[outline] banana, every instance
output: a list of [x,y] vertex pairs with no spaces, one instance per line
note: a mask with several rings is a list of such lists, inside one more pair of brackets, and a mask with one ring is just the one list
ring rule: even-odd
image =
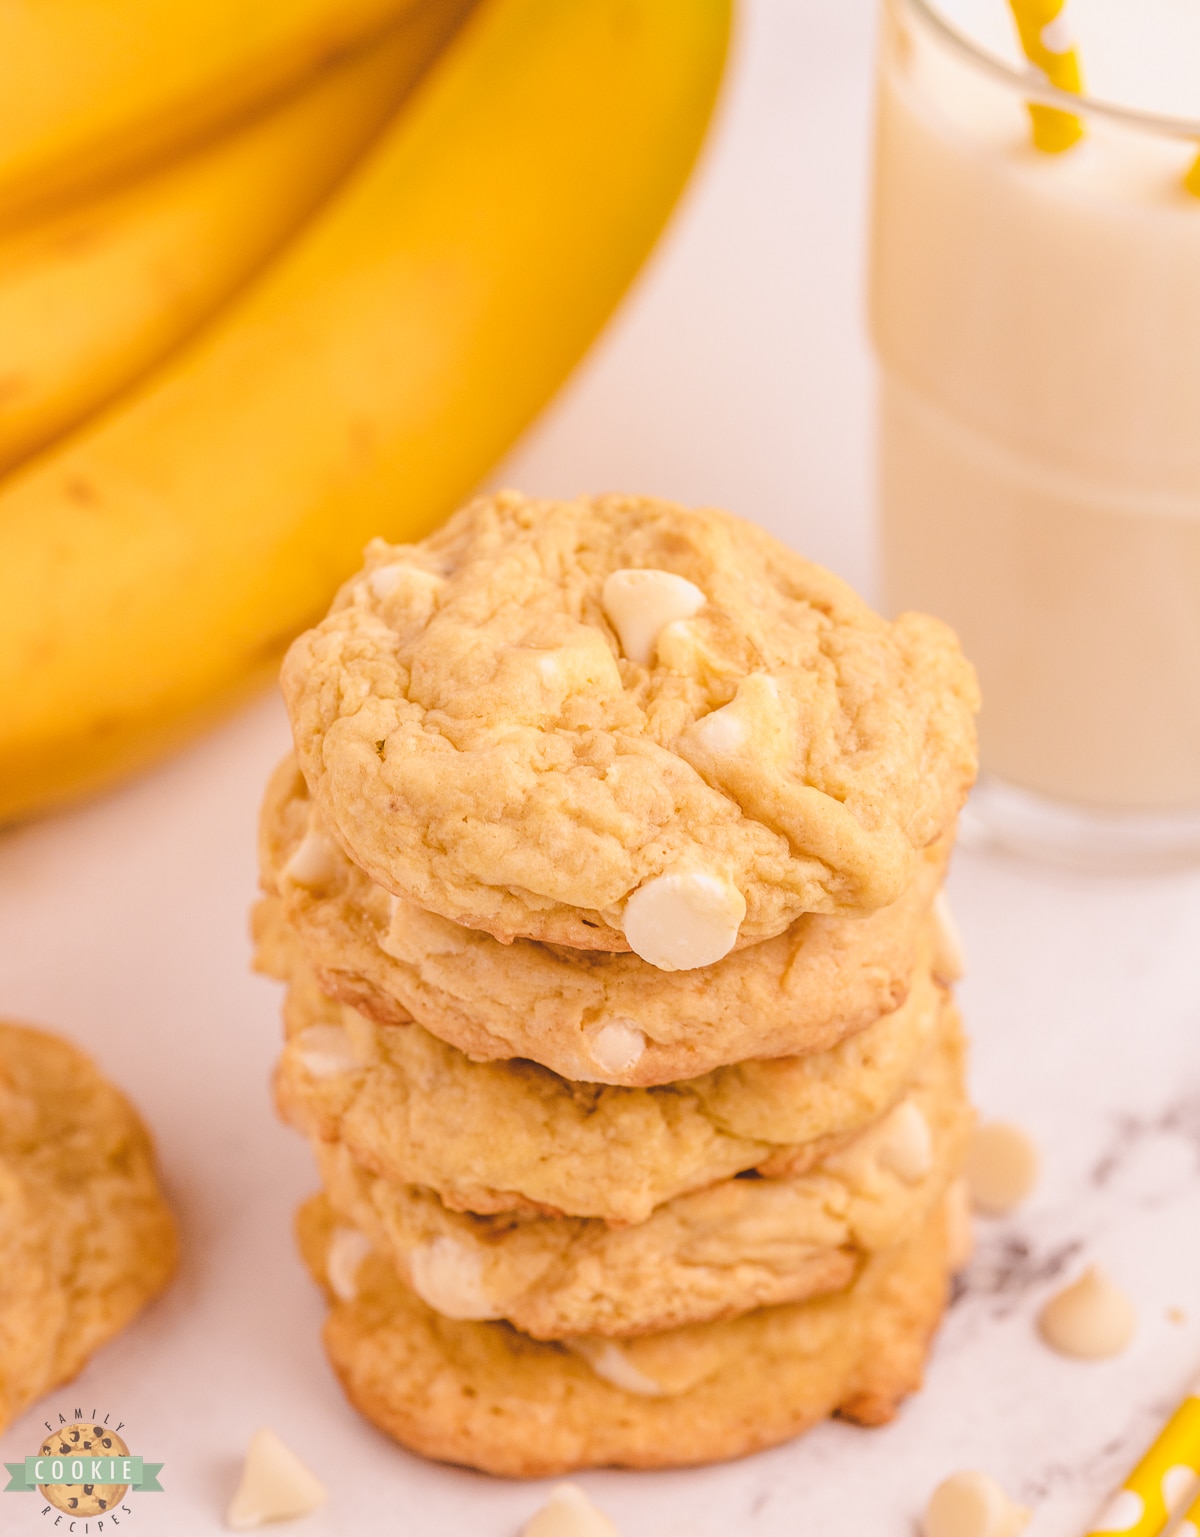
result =
[[156,755],[273,673],[287,640],[321,611],[371,535],[416,539],[453,508],[536,413],[585,350],[653,243],[692,165],[713,103],[728,39],[729,0],[482,0],[375,149],[299,240],[227,312],[108,417],[12,478],[0,496],[0,817],[12,818],[91,789]]
[[461,17],[465,0],[442,1],[416,9],[380,41],[357,51],[295,97],[162,172],[0,242],[0,472],[7,469],[82,419],[178,345],[271,255],[363,152]]
[[0,7],[0,221],[27,207],[93,187],[97,182],[166,157],[291,89],[342,51],[358,45],[393,22],[413,0],[137,0],[2,0]]

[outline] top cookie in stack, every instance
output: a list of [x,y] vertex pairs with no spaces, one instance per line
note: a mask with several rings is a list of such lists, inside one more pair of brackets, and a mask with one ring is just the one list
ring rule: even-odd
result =
[[[324,621],[291,648],[282,677],[297,754],[274,778],[263,817],[260,964],[291,982],[280,1108],[315,1139],[328,1197],[305,1220],[307,1258],[336,1300],[327,1342],[352,1397],[409,1445],[506,1472],[730,1454],[792,1432],[841,1404],[878,1420],[915,1381],[945,1283],[940,1203],[958,1168],[967,1116],[958,1025],[935,957],[931,910],[974,767],[975,683],[950,631],[923,615],[885,623],[840,582],[730,515],[621,495],[549,504],[506,493],[473,504],[420,546],[375,545]],[[719,1318],[760,1319],[759,1327],[794,1345],[794,1386],[764,1415],[766,1393],[728,1360]],[[612,1343],[690,1365],[634,1416],[628,1399],[658,1392]],[[560,1402],[558,1441],[532,1403]],[[511,1410],[528,1388],[530,1423]]]

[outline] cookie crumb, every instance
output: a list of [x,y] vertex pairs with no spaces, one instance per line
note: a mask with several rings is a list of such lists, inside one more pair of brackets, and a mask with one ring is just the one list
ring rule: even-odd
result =
[[1118,1355],[1128,1347],[1136,1330],[1136,1315],[1132,1302],[1097,1266],[1092,1266],[1076,1281],[1053,1297],[1043,1308],[1038,1318],[1039,1331],[1047,1344],[1060,1353],[1080,1359],[1102,1359]]
[[1187,1314],[1183,1309],[1175,1306],[1172,1306],[1167,1309],[1166,1315],[1169,1322],[1176,1325],[1185,1325],[1187,1321]]
[[968,1149],[965,1171],[972,1202],[976,1209],[988,1215],[1004,1215],[1015,1209],[1031,1192],[1036,1184],[1039,1171],[1039,1156],[1036,1146],[1028,1134],[1015,1125],[993,1121],[977,1127],[973,1132]]
[[549,1502],[534,1515],[522,1530],[521,1537],[620,1537],[617,1528],[605,1515],[594,1506],[582,1489],[573,1484],[565,1483],[559,1485],[552,1491]]
[[236,1530],[249,1529],[271,1522],[295,1519],[310,1513],[327,1500],[327,1490],[271,1429],[264,1427],[255,1432],[249,1444],[240,1483],[226,1514],[226,1525]]
[[1032,1512],[1012,1502],[996,1482],[985,1473],[971,1470],[952,1474],[936,1488],[928,1501],[921,1523],[922,1537],[1016,1537],[1028,1524]]

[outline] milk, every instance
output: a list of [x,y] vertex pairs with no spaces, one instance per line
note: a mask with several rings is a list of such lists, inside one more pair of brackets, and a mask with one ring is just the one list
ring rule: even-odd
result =
[[[1181,189],[1197,143],[1084,113],[1088,136],[1075,150],[1053,158],[1033,151],[1022,93],[940,39],[903,0],[892,0],[885,13],[879,83],[871,322],[880,362],[879,432],[884,583],[890,608],[925,608],[954,624],[983,684],[982,751],[984,770],[1026,790],[1096,808],[1200,812],[1200,201]],[[1096,16],[1091,57],[1079,12],[1085,71],[1104,65],[1110,97],[1145,104],[1156,78],[1177,109],[1200,97],[1200,34],[1154,72],[1137,53],[1122,93],[1114,28],[1154,20],[1162,6],[1129,7]],[[1003,0],[986,11],[992,29],[1007,26]]]

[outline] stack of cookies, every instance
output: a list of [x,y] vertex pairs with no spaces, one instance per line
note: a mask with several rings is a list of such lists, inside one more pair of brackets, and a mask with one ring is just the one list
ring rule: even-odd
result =
[[287,981],[287,1042],[276,1080],[281,1114],[312,1139],[325,1191],[301,1211],[301,1249],[331,1302],[325,1344],[348,1396],[376,1424],[419,1452],[501,1473],[534,1475],[604,1464],[663,1466],[734,1456],[790,1437],[832,1412],[879,1424],[917,1384],[947,1288],[949,1207],[970,1122],[949,951],[936,912],[956,816],[974,775],[975,683],[950,631],[925,615],[884,622],[839,581],[730,515],[624,496],[545,504],[506,493],[475,503],[419,546],[374,545],[325,620],[293,645],[282,678],[296,750],[271,781],[262,821],[263,900],[255,917],[261,967]]

